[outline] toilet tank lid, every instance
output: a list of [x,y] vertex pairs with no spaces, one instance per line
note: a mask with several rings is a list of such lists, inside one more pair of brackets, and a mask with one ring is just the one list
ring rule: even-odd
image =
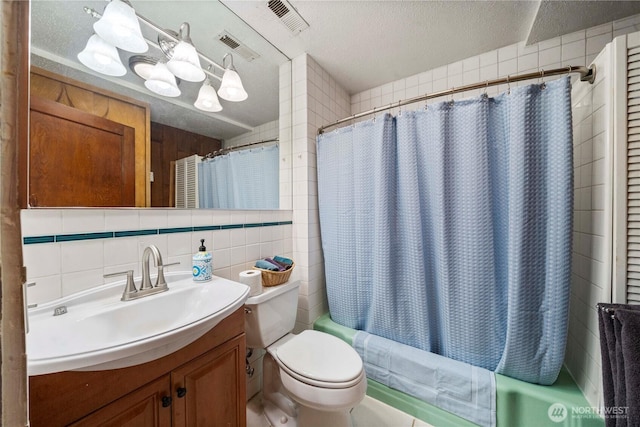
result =
[[363,368],[362,360],[355,350],[342,340],[329,334],[313,330],[305,330],[281,346],[276,349],[277,358],[290,369],[303,376],[318,381],[339,383],[351,381],[360,374]]
[[245,305],[256,305],[275,297],[295,288],[298,288],[300,284],[300,280],[292,280],[280,285],[268,287],[264,287],[262,293],[248,298],[245,302]]

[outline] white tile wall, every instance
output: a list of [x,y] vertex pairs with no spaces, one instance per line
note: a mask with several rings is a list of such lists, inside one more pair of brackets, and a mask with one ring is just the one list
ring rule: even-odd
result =
[[296,331],[310,328],[317,317],[328,311],[324,278],[323,258],[320,241],[317,195],[316,152],[315,142],[317,130],[320,126],[346,116],[350,114],[350,98],[346,91],[312,58],[304,54],[292,60],[293,84],[293,215],[293,232],[294,258],[296,262],[296,277],[302,281],[300,288]]
[[[179,261],[182,265],[170,268],[174,270],[191,270],[191,255],[198,249],[200,239],[204,238],[207,248],[213,252],[214,274],[231,279],[237,278],[241,271],[251,267],[256,259],[277,254],[293,257],[292,225],[163,234],[66,242],[22,245],[28,282],[36,282],[36,286],[28,288],[28,303],[41,303],[65,296],[111,280],[102,278],[104,274],[132,269],[137,278],[141,273],[141,255],[147,244],[156,244],[167,263]],[[199,226],[291,221],[293,212],[283,210],[265,211],[153,209],[33,209],[21,211],[22,236],[36,236],[75,233]]]
[[277,138],[279,137],[279,120],[273,120],[275,121],[268,122],[256,127],[251,131],[242,134],[236,137],[225,140],[223,144],[225,148],[228,148],[244,144]]
[[279,74],[279,95],[280,103],[279,110],[279,115],[280,163],[280,209],[293,209],[293,189],[292,185],[293,175],[292,144],[293,121],[292,107],[293,103],[292,66],[292,62],[288,62],[280,66]]
[[[611,186],[609,148],[612,143],[612,130],[608,124],[610,101],[607,97],[610,87],[610,78],[607,74],[610,55],[606,49],[594,61],[598,72],[596,81],[593,85],[574,83],[572,94],[574,149],[574,210],[570,321],[565,360],[565,364],[592,406],[599,406],[601,402],[601,365],[596,303],[610,301],[611,256],[612,252],[610,231],[612,222],[612,208],[606,188]],[[595,34],[606,29],[601,26],[594,29]]]

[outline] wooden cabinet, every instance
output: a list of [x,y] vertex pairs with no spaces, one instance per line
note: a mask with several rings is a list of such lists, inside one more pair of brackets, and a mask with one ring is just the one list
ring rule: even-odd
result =
[[71,424],[74,427],[168,427],[172,426],[171,399],[168,395],[170,390],[169,377],[166,376],[120,398],[114,402]]
[[242,307],[202,337],[186,347],[160,359],[136,366],[109,371],[65,372],[29,377],[30,421],[32,427],[78,426],[182,427],[246,427],[246,382],[244,376],[245,350],[244,313]]
[[243,375],[245,370],[239,372],[237,368],[238,360],[243,360],[244,356],[239,352],[240,346],[230,342],[175,370],[171,374],[171,383],[175,398],[173,403],[174,427],[216,427],[239,426],[244,416],[245,406],[238,403],[247,398],[239,385],[245,382]]

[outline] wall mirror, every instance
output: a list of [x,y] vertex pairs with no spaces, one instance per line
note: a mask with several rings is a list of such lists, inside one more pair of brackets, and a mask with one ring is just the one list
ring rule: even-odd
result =
[[[285,197],[280,188],[290,188],[291,172],[282,171],[290,160],[290,136],[279,136],[280,98],[290,98],[291,81],[280,82],[280,68],[290,66],[290,60],[236,15],[222,1],[132,0],[129,4],[135,11],[148,51],[132,52],[110,45],[97,56],[99,72],[89,68],[79,60],[78,54],[84,51],[97,31],[93,24],[107,18],[106,6],[128,2],[84,0],[31,0],[31,141],[22,163],[28,171],[27,188],[23,189],[28,207],[96,206],[179,207],[216,207],[232,209],[275,209],[291,205],[264,199],[266,194]],[[149,90],[143,74],[154,72],[156,62],[166,63],[178,47],[176,40],[188,38],[202,56],[198,60],[209,82],[175,79],[180,95],[163,96]],[[213,113],[194,106],[204,85],[218,93],[225,71],[231,64],[235,69],[248,96],[245,101],[229,101],[217,95],[222,110]],[[194,176],[188,159],[176,166],[176,160],[196,155],[198,161],[208,152],[216,155],[207,164],[233,157],[239,164],[207,171],[210,180],[193,189]],[[275,187],[255,184],[244,190],[215,187],[220,183],[236,183],[250,175],[262,182],[276,182]],[[91,193],[92,202],[79,204],[62,196],[48,196],[61,188],[68,194]],[[275,170],[261,163],[248,162],[244,154],[271,151],[269,166],[276,162]],[[216,197],[217,205],[207,205],[202,195]],[[132,117],[138,117],[149,125],[142,131]],[[87,153],[87,145],[98,146],[99,156]],[[189,188],[176,196],[176,182]],[[233,192],[242,194],[244,202],[232,201]],[[71,181],[66,183],[69,169],[78,172]],[[111,68],[113,54],[123,65]],[[114,189],[117,193],[114,199],[102,194]],[[217,109],[209,98],[205,109]],[[64,116],[63,126],[56,120]],[[75,133],[75,137],[67,136],[66,131]],[[190,198],[199,199],[195,206]]]

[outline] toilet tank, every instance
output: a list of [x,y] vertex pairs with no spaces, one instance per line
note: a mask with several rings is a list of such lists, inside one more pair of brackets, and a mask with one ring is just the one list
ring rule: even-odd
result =
[[265,287],[262,294],[247,298],[245,305],[245,322],[246,344],[248,348],[266,348],[277,340],[293,330],[297,313],[299,281],[295,280],[281,285],[270,287]]

